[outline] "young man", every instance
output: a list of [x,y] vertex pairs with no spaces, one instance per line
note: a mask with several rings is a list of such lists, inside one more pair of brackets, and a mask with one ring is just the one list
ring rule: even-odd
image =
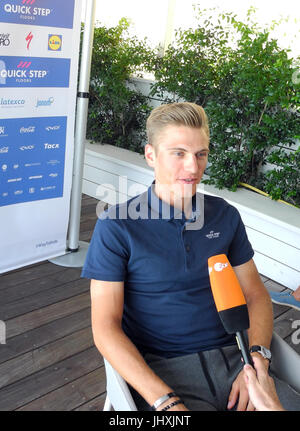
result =
[[[234,338],[226,334],[218,316],[210,289],[207,260],[210,256],[225,253],[236,273],[248,304],[250,323],[248,334],[250,346],[260,346],[253,356],[268,352],[271,343],[273,318],[270,298],[260,278],[252,259],[254,253],[248,239],[238,211],[222,199],[195,192],[203,175],[209,151],[209,129],[204,109],[192,103],[176,103],[161,106],[153,110],[147,122],[148,143],[145,147],[145,160],[154,169],[155,181],[147,191],[123,204],[113,206],[100,216],[95,228],[82,275],[91,279],[92,325],[95,344],[101,353],[128,383],[139,409],[174,410],[223,410],[235,407],[239,410],[253,409],[246,386],[240,354]],[[270,361],[264,358],[264,364],[267,369]]]

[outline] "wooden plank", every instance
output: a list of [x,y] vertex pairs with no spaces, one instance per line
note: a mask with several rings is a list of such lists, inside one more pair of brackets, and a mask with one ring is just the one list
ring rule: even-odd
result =
[[105,371],[104,367],[101,367],[67,384],[60,388],[45,395],[18,409],[18,411],[70,411],[83,404],[88,400],[95,397],[100,394],[104,393],[106,389],[105,378]]
[[0,355],[0,364],[13,358],[20,355],[43,346],[58,339],[66,336],[74,332],[88,327],[91,323],[90,307],[67,316],[61,319],[54,320],[49,323],[22,334],[10,339],[8,344],[1,346]]
[[291,309],[290,308],[290,307],[285,306],[273,303],[273,310],[274,322],[280,316],[284,314]]
[[65,270],[54,274],[50,274],[46,277],[41,273],[40,279],[39,278],[15,285],[1,290],[1,304],[7,304],[15,301],[19,301],[28,296],[30,296],[48,289],[57,287],[66,282],[76,281],[74,280],[80,279],[81,270],[74,268],[65,268]]
[[85,293],[63,300],[45,307],[42,307],[29,313],[18,316],[10,320],[6,321],[6,338],[9,339],[43,325],[56,319],[60,319],[68,315],[76,312],[90,306],[90,292],[85,292]]
[[68,358],[54,364],[46,368],[7,386],[0,390],[0,411],[10,411],[27,404],[36,399],[52,391],[57,389],[74,380],[98,368],[103,365],[103,360],[97,349],[93,346]]
[[86,232],[90,232],[94,230],[95,225],[97,221],[97,219],[92,220],[94,219],[81,223],[80,228],[81,233]]
[[85,279],[80,279],[64,284],[63,288],[61,285],[54,288],[48,289],[47,290],[28,297],[22,298],[22,300],[16,301],[6,304],[0,306],[0,319],[5,321],[17,316],[28,313],[39,308],[46,306],[79,294],[84,292],[88,290],[90,286],[89,280]]
[[276,319],[274,323],[274,328],[276,333],[285,339],[286,338],[291,335],[294,331],[295,330],[292,325],[294,321],[299,320],[300,320],[300,311],[292,308],[289,308],[289,310],[278,317]]
[[104,406],[106,397],[106,392],[103,393],[103,394],[99,396],[88,401],[88,402],[84,404],[73,410],[78,411],[103,411]]
[[0,276],[0,289],[11,287],[21,283],[34,280],[41,277],[41,276],[45,277],[50,274],[52,275],[56,272],[60,272],[64,271],[64,268],[46,261],[42,262],[19,269],[15,271],[11,271]]
[[281,284],[276,282],[273,280],[268,279],[264,284],[265,286],[268,290],[269,291],[281,292],[285,290],[286,290],[286,288],[285,286]]
[[40,348],[31,351],[0,364],[0,388],[4,387],[38,371],[75,354],[86,349],[87,349],[93,345],[93,340],[91,328],[88,327],[44,346]]

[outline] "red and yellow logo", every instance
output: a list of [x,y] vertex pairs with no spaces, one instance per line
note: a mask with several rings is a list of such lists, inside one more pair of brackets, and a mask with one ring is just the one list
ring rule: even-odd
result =
[[62,36],[60,35],[56,35],[50,34],[48,37],[48,50],[55,51],[61,51],[62,45]]

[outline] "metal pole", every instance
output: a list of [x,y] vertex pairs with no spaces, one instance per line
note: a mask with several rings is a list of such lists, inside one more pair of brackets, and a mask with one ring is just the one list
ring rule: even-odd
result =
[[86,0],[86,10],[84,31],[81,54],[80,75],[77,102],[75,134],[74,151],[73,174],[70,209],[68,248],[69,253],[65,255],[50,260],[51,262],[62,266],[77,267],[83,266],[88,246],[88,243],[79,240],[80,223],[82,192],[82,183],[84,156],[87,123],[89,96],[89,91],[91,64],[93,45],[94,29],[96,5],[96,0]]
[[84,153],[86,136],[87,118],[88,113],[89,93],[90,76],[92,52],[94,31],[94,27],[96,0],[87,0],[84,33],[82,47],[79,87],[78,91],[76,120],[75,139],[75,147],[73,171],[73,177],[71,197],[71,203],[69,227],[69,242],[68,247],[70,251],[77,251],[79,247],[79,233],[81,206],[82,183],[83,169]]

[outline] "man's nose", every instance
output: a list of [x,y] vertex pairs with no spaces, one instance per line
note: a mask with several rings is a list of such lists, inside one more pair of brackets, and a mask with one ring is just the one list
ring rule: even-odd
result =
[[196,173],[198,170],[198,161],[196,156],[191,154],[192,155],[188,155],[185,161],[185,163],[184,167],[185,171],[192,173]]

